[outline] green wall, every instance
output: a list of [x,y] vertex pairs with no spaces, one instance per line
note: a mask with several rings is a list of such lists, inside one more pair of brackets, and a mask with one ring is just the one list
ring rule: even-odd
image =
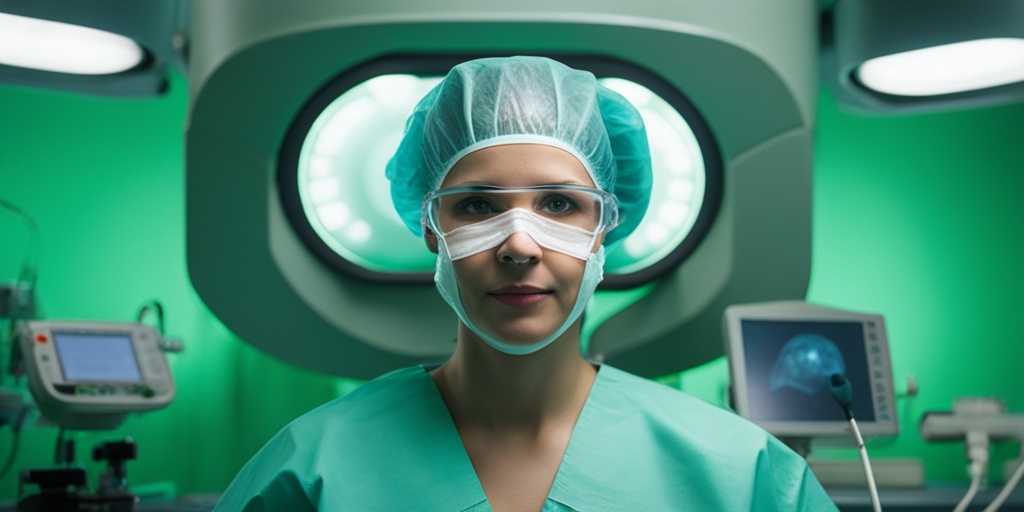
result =
[[[895,445],[878,444],[875,456],[911,455],[924,457],[928,478],[967,481],[962,443],[924,444],[917,432],[922,412],[951,410],[953,399],[960,396],[995,396],[1004,398],[1011,412],[1024,413],[1024,383],[1019,363],[1024,361],[1024,344],[1019,325],[1024,306],[1024,103],[966,111],[885,117],[848,114],[838,109],[826,91],[821,97],[816,152],[812,274],[808,299],[822,304],[881,313],[886,317],[897,389],[912,375],[920,388],[918,396],[900,400],[902,434]],[[1005,446],[997,448],[994,475],[1002,475],[1001,461],[1017,449]]]
[[[184,340],[186,351],[169,356],[179,394],[166,409],[129,419],[118,431],[78,434],[79,460],[87,460],[95,443],[131,436],[139,443],[139,460],[129,464],[129,478],[134,484],[173,480],[181,492],[215,491],[224,488],[240,465],[263,442],[290,419],[335,396],[336,380],[300,370],[269,358],[237,339],[208,312],[192,289],[187,276],[184,240],[183,129],[187,100],[186,84],[178,79],[167,96],[156,100],[114,100],[4,86],[0,88],[0,196],[17,204],[35,218],[41,229],[42,245],[38,290],[45,318],[132,321],[145,301],[158,298],[165,308],[167,334]],[[56,429],[25,429],[15,468],[42,467],[52,463]],[[13,280],[25,244],[6,244],[8,232],[0,234],[0,280]],[[0,500],[13,498],[17,491],[16,470],[0,481]],[[0,429],[0,460],[6,459],[12,436],[9,427]],[[10,230],[21,227],[6,218],[0,225]]]
[[[185,340],[186,352],[169,356],[178,387],[178,398],[166,409],[130,419],[117,431],[77,434],[80,458],[85,459],[94,443],[131,435],[139,444],[139,460],[128,465],[132,483],[173,481],[181,493],[217,492],[225,487],[239,467],[270,435],[294,417],[333,397],[351,383],[294,368],[263,355],[236,338],[207,311],[188,283],[185,254],[182,136],[187,97],[185,84],[178,78],[167,96],[148,100],[114,100],[0,85],[0,196],[21,206],[39,222],[43,242],[38,290],[45,318],[129,321],[145,301],[158,298],[166,308],[167,333]],[[921,386],[918,397],[901,399],[903,435],[895,442],[871,444],[873,456],[924,456],[929,478],[965,481],[960,444],[926,445],[917,437],[916,423],[923,411],[948,410],[955,395],[995,395],[1005,398],[1012,411],[1024,411],[1024,390],[1016,367],[1024,358],[1024,344],[1015,321],[1024,313],[1024,240],[1024,104],[938,114],[885,117],[843,113],[824,90],[820,102],[815,180],[814,258],[809,299],[826,305],[882,313],[887,318],[897,379],[915,375]],[[665,379],[720,405],[728,373],[723,360]],[[57,431],[27,427],[23,434],[15,468],[50,465]],[[12,280],[25,247],[16,223],[0,214],[0,280]],[[0,481],[0,501],[16,496],[16,470]],[[6,457],[13,438],[9,427],[0,429],[0,462]],[[1004,459],[1012,448],[999,451]]]

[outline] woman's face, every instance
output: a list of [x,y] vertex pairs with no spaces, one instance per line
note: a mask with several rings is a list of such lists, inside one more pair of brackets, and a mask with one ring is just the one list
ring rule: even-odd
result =
[[[561,326],[573,308],[576,301],[586,262],[563,253],[542,248],[526,232],[516,232],[495,247],[452,262],[466,312],[478,328],[507,343],[532,343],[545,338]],[[486,185],[510,188],[560,184],[596,186],[583,166],[571,153],[550,146],[534,144],[510,144],[490,147],[476,151],[462,158],[449,172],[441,185],[442,189],[455,186]],[[427,242],[433,252],[437,251],[437,238],[428,233]],[[594,247],[595,252],[600,243],[600,237]]]

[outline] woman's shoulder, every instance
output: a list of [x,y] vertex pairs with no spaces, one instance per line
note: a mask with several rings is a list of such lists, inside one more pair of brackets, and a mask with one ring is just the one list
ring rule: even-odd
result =
[[727,438],[734,442],[738,441],[748,443],[752,449],[763,448],[771,436],[760,427],[732,411],[713,404],[682,391],[643,377],[606,365],[599,372],[599,395],[603,401],[609,402],[608,406],[624,415],[631,415],[638,418],[642,417],[645,424],[663,431],[674,432],[681,436],[694,436],[706,441],[713,438]]
[[665,385],[606,365],[601,369],[563,464],[578,476],[580,484],[566,484],[566,495],[581,495],[585,487],[589,502],[621,502],[625,497],[645,510],[670,509],[672,503],[689,503],[698,510],[818,510],[801,504],[824,504],[819,510],[830,510],[828,499],[807,468],[803,459],[760,427],[731,411]]
[[271,466],[282,467],[289,466],[305,478],[311,478],[324,472],[337,471],[335,461],[344,460],[348,469],[357,471],[361,468],[378,471],[377,461],[400,456],[411,457],[417,452],[403,452],[394,447],[414,445],[426,438],[444,437],[451,421],[430,375],[421,367],[411,367],[394,371],[366,383],[354,390],[300,416],[281,429],[261,450],[256,458]]
[[733,412],[677,389],[648,378],[642,377],[608,365],[603,365],[600,370],[598,382],[603,386],[602,392],[613,395],[618,399],[627,400],[649,407],[662,407],[672,410],[676,410],[680,407],[691,407],[703,412],[712,412],[712,414],[723,414],[730,417],[737,416]]
[[[444,502],[455,499],[480,500],[465,491],[465,482],[473,483],[471,466],[460,448],[459,439],[431,377],[421,366],[395,371],[368,382],[356,389],[303,415],[278,432],[248,463],[225,494],[223,510],[241,510],[246,502],[264,503],[264,510],[288,510],[328,508],[342,502],[354,510],[374,509],[384,503],[401,503],[388,510],[409,510],[411,503]],[[409,481],[428,478],[435,467],[445,467],[450,476],[443,482],[432,484],[443,491],[425,496]],[[451,477],[455,470],[469,468],[468,476]],[[467,507],[439,506],[426,509],[449,510]]]
[[437,394],[433,381],[424,368],[417,366],[395,370],[365,383],[355,389],[316,408],[293,420],[288,429],[304,429],[314,428],[318,430],[328,429],[338,423],[352,423],[354,428],[370,417],[378,421],[400,412],[409,413],[416,412],[415,404],[430,403]]

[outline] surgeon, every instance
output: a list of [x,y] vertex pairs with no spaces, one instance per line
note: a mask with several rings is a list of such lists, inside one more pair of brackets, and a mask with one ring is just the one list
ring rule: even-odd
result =
[[624,98],[597,83],[593,75],[542,57],[476,59],[456,66],[414,109],[399,147],[386,168],[397,213],[437,256],[435,284],[460,319],[454,355],[438,368],[413,367],[392,372],[295,420],[281,431],[244,467],[218,503],[218,510],[615,511],[628,510],[777,511],[836,509],[801,457],[752,423],[683,393],[611,367],[586,361],[580,351],[581,315],[601,278],[605,252],[635,229],[646,209],[652,184],[648,144],[640,115]]

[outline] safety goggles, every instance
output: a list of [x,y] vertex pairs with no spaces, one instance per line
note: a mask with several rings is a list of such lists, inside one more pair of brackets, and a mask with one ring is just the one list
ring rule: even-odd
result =
[[515,232],[526,232],[543,246],[585,259],[590,255],[597,235],[614,227],[618,219],[617,201],[613,195],[595,188],[572,185],[547,185],[527,188],[507,188],[488,186],[453,187],[432,192],[425,197],[423,207],[423,223],[448,243],[453,261],[496,245]]
[[615,196],[595,188],[572,185],[547,185],[527,188],[507,188],[488,186],[453,187],[438,190],[426,195],[423,207],[424,223],[438,235],[444,236],[462,227],[483,222],[510,210],[518,208],[531,212],[558,223],[579,228],[594,234],[613,228],[617,223],[617,202]]

